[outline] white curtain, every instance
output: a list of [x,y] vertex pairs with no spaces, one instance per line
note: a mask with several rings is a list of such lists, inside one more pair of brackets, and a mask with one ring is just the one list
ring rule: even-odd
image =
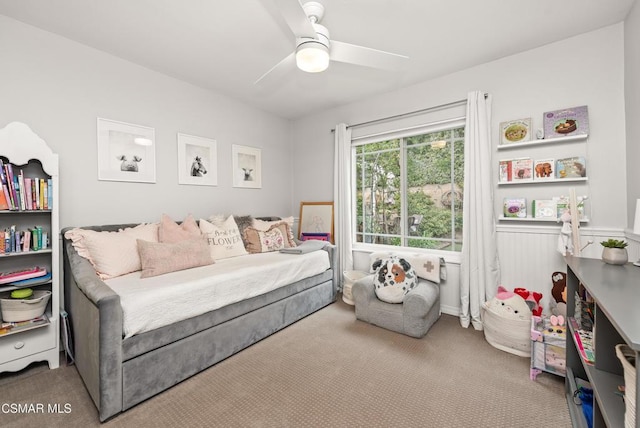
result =
[[351,192],[352,187],[351,131],[346,124],[342,123],[336,126],[335,131],[335,148],[334,169],[335,173],[334,184],[334,210],[335,220],[334,231],[335,235],[334,240],[338,250],[338,267],[337,271],[339,279],[338,289],[342,290],[343,278],[342,272],[353,269],[352,242],[352,210],[353,212]]
[[464,154],[463,241],[460,286],[461,305],[460,312],[460,324],[466,328],[471,324],[477,330],[483,330],[480,312],[483,303],[494,296],[500,281],[500,268],[497,248],[492,180],[494,167],[491,155],[491,97],[477,91],[468,93]]

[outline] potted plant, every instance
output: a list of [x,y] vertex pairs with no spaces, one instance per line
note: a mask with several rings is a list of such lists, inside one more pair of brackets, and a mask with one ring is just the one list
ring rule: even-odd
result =
[[628,254],[626,248],[629,244],[623,240],[609,239],[600,243],[603,247],[602,259],[605,263],[617,265],[622,265],[628,262]]

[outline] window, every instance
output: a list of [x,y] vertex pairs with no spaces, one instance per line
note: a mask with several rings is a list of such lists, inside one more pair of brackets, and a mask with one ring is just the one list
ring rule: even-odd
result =
[[361,143],[354,141],[353,154],[355,162],[355,226],[356,242],[451,251],[460,251],[462,243],[462,212],[464,157],[464,121],[458,121],[445,128],[423,128],[418,135],[393,136],[384,140]]

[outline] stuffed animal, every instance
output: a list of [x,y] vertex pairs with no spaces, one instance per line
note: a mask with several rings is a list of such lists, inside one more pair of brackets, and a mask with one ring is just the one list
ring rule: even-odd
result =
[[558,239],[558,251],[564,256],[573,254],[572,230],[571,223],[571,214],[569,210],[565,210],[563,214],[559,217],[562,224],[560,235]]
[[404,297],[417,283],[417,278],[414,270],[406,259],[395,256],[392,256],[384,260],[378,259],[371,265],[375,269],[374,282],[374,288],[377,298],[388,303],[402,303]]
[[553,272],[552,276],[552,280],[553,286],[551,291],[552,297],[549,305],[551,314],[558,316],[562,315],[562,316],[566,318],[566,273],[557,271],[559,272]]
[[539,304],[543,296],[541,293],[535,292],[531,292],[524,288],[519,287],[514,289],[514,292],[524,298],[532,313],[532,315],[541,316],[542,312],[542,306]]
[[524,298],[514,292],[511,292],[502,286],[499,286],[495,297],[487,302],[487,309],[504,318],[516,320],[530,320],[532,313]]

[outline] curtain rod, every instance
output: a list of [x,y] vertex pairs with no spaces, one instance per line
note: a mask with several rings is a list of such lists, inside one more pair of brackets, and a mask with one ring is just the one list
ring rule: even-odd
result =
[[[376,119],[351,125],[347,125],[347,128],[352,128],[386,121],[428,112],[433,111],[439,110],[445,108],[456,106],[467,102],[467,98],[463,99],[430,107],[396,115],[378,119]],[[335,133],[335,127],[330,131]],[[486,97],[489,95],[486,92],[484,95]]]

